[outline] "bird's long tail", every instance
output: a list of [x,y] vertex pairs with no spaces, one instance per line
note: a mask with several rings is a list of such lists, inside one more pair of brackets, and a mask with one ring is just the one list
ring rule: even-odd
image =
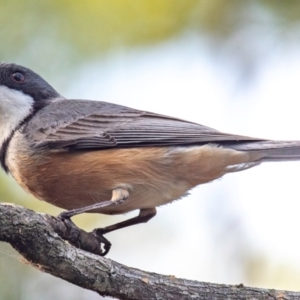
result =
[[265,140],[260,141],[242,142],[232,144],[227,146],[227,147],[235,150],[248,152],[251,157],[255,160],[259,162],[279,161],[300,160],[300,141],[281,141]]

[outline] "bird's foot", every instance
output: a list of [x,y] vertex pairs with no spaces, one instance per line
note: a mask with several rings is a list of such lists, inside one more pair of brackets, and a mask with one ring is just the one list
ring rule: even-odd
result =
[[66,217],[62,214],[57,217],[52,217],[51,224],[57,234],[62,238],[67,241],[72,245],[78,248],[101,256],[105,256],[109,251],[111,247],[111,243],[97,230],[91,232],[87,232],[79,228],[74,224],[70,218]]

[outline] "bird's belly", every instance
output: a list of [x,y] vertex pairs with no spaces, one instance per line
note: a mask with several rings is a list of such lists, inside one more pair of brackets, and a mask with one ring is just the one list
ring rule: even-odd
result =
[[[19,164],[11,163],[9,167],[12,174],[21,186],[38,198],[65,209],[70,209],[82,207],[99,202],[110,200],[114,189],[121,187],[129,191],[129,198],[121,205],[104,208],[96,212],[108,214],[124,213],[136,209],[155,207],[172,201],[181,197],[190,189],[196,185],[210,181],[223,175],[226,166],[242,162],[245,158],[239,156],[237,151],[207,146],[198,146],[200,147],[181,148],[137,148],[74,152],[45,152],[38,156],[21,154],[16,154],[15,160]],[[227,155],[227,161],[223,158]]]

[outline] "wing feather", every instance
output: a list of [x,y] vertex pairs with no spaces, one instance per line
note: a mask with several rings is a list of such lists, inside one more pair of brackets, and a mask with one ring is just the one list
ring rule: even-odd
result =
[[46,146],[53,149],[58,149],[63,148],[71,150],[83,150],[104,149],[118,147],[174,146],[177,145],[199,145],[209,143],[233,143],[239,141],[257,141],[262,140],[243,136],[223,133],[211,128],[198,124],[170,117],[142,111],[135,110],[130,108],[114,104],[104,102],[80,100],[68,100],[64,99],[52,103],[40,110],[31,120],[24,129],[31,140],[34,146]]

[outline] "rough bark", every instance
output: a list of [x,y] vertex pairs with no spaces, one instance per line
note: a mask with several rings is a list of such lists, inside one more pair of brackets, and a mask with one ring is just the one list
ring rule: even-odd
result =
[[279,291],[246,287],[241,284],[236,286],[207,283],[187,280],[143,271],[125,266],[111,260],[85,251],[71,245],[60,237],[56,232],[61,232],[61,224],[51,216],[36,213],[30,210],[10,204],[1,204],[0,209],[0,240],[9,243],[32,265],[43,271],[82,287],[96,292],[103,296],[107,295],[119,299],[166,299],[170,300],[199,299],[210,300],[228,299],[275,300],[300,299],[300,293],[295,292]]

